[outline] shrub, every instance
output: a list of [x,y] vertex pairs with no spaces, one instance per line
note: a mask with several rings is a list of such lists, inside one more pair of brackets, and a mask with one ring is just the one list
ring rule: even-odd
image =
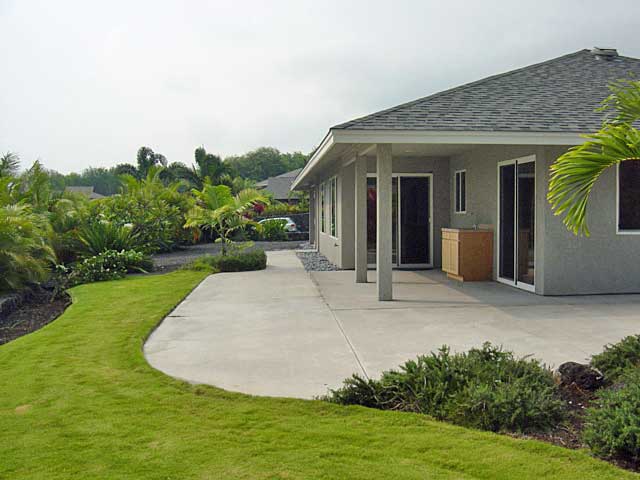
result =
[[285,228],[286,224],[286,220],[280,219],[269,219],[261,223],[261,232],[260,236],[262,240],[271,241],[287,241],[287,234]]
[[629,371],[621,377],[623,381],[620,386],[601,390],[599,398],[592,407],[587,409],[585,421],[585,429],[583,433],[583,439],[596,455],[603,457],[615,457],[636,463],[640,457],[640,370]]
[[266,268],[267,258],[265,253],[262,249],[250,250],[252,251],[236,252],[231,254],[210,256],[206,255],[198,258],[185,267],[194,270],[209,270],[213,272],[233,272],[262,270]]
[[21,205],[0,206],[0,291],[13,291],[21,289],[26,283],[44,281],[49,273],[49,269],[55,262],[55,255],[48,242],[50,227],[46,218],[42,215],[33,212],[29,207]]
[[331,391],[328,400],[343,404],[355,404],[382,409],[401,410],[427,414],[442,420],[448,420],[461,425],[494,431],[544,431],[554,426],[565,418],[566,410],[564,403],[560,400],[551,370],[542,365],[538,361],[524,358],[518,359],[511,353],[486,342],[481,349],[471,349],[468,353],[450,354],[448,347],[443,347],[436,353],[420,356],[416,360],[408,361],[397,371],[385,371],[379,380],[369,380],[356,375],[345,381],[342,388]]
[[591,365],[601,371],[604,375],[605,379],[608,383],[615,382],[627,370],[631,368],[640,366],[640,335],[626,337],[617,343],[606,345],[603,352],[592,357]]
[[120,252],[124,250],[133,250],[141,246],[137,236],[133,231],[132,227],[127,225],[119,225],[109,221],[101,220],[87,225],[80,229],[78,236],[83,248],[84,253],[88,256],[95,256],[101,253],[109,251],[115,251]]
[[71,271],[70,282],[72,285],[123,278],[127,273],[140,272],[146,272],[152,269],[152,262],[147,256],[140,252],[131,250],[127,251],[125,250],[119,251],[109,250],[85,259],[74,266]]

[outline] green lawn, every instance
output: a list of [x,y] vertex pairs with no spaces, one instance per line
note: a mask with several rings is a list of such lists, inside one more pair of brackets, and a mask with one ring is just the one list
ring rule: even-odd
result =
[[536,442],[514,440],[504,436],[470,430],[428,420],[424,416],[333,405],[322,402],[254,397],[231,393],[210,387],[192,386],[170,378],[148,366],[141,349],[145,337],[163,316],[203,278],[203,273],[182,271],[165,275],[138,277],[119,281],[79,286],[72,290],[74,303],[61,318],[39,331],[0,347],[0,479],[133,478],[137,479],[240,478],[265,479],[353,478],[418,479],[615,479],[639,477],[589,457],[586,453],[571,451]]

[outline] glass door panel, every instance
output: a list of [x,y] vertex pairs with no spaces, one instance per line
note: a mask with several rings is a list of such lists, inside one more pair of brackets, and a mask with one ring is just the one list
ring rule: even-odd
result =
[[[369,265],[376,265],[376,253],[377,231],[376,227],[377,223],[377,195],[376,184],[377,180],[374,176],[367,179],[367,261]],[[398,243],[397,239],[398,233],[397,225],[398,221],[398,179],[395,177],[392,178],[392,263],[397,266],[397,247]]]
[[430,181],[429,177],[400,177],[400,203],[401,207],[400,218],[400,249],[401,253],[400,264],[413,265],[430,264]]
[[534,245],[535,238],[534,234],[535,230],[535,162],[517,163],[517,215],[518,225],[517,250],[518,254],[517,273],[517,282],[524,283],[533,286],[534,284],[535,261],[534,263],[535,243]]
[[499,166],[499,220],[500,224],[499,233],[499,257],[498,274],[501,278],[512,281],[515,281],[515,211],[516,189],[515,174],[516,166],[515,163]]

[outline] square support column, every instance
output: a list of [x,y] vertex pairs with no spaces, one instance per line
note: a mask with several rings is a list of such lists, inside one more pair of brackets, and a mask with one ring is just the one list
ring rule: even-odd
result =
[[355,269],[356,283],[367,283],[367,181],[367,162],[365,157],[357,156],[355,160],[355,216],[354,220],[355,232]]
[[392,300],[392,149],[390,144],[378,144],[376,148],[377,152],[377,222],[376,229],[377,233],[376,246],[376,270],[378,297],[380,301],[387,301]]

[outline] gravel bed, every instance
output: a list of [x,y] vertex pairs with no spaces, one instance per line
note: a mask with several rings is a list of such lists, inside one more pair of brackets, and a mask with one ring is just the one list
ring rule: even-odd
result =
[[[207,243],[188,246],[176,251],[168,253],[157,254],[153,256],[154,270],[161,273],[175,270],[197,258],[206,255],[214,255],[220,252],[222,245],[218,243]],[[262,249],[266,251],[287,250],[293,250],[300,249],[302,245],[306,244],[306,241],[287,241],[271,242],[255,241],[252,249]]]
[[318,252],[314,251],[298,251],[296,254],[300,260],[304,267],[306,271],[337,271],[340,269],[333,264],[323,255]]

